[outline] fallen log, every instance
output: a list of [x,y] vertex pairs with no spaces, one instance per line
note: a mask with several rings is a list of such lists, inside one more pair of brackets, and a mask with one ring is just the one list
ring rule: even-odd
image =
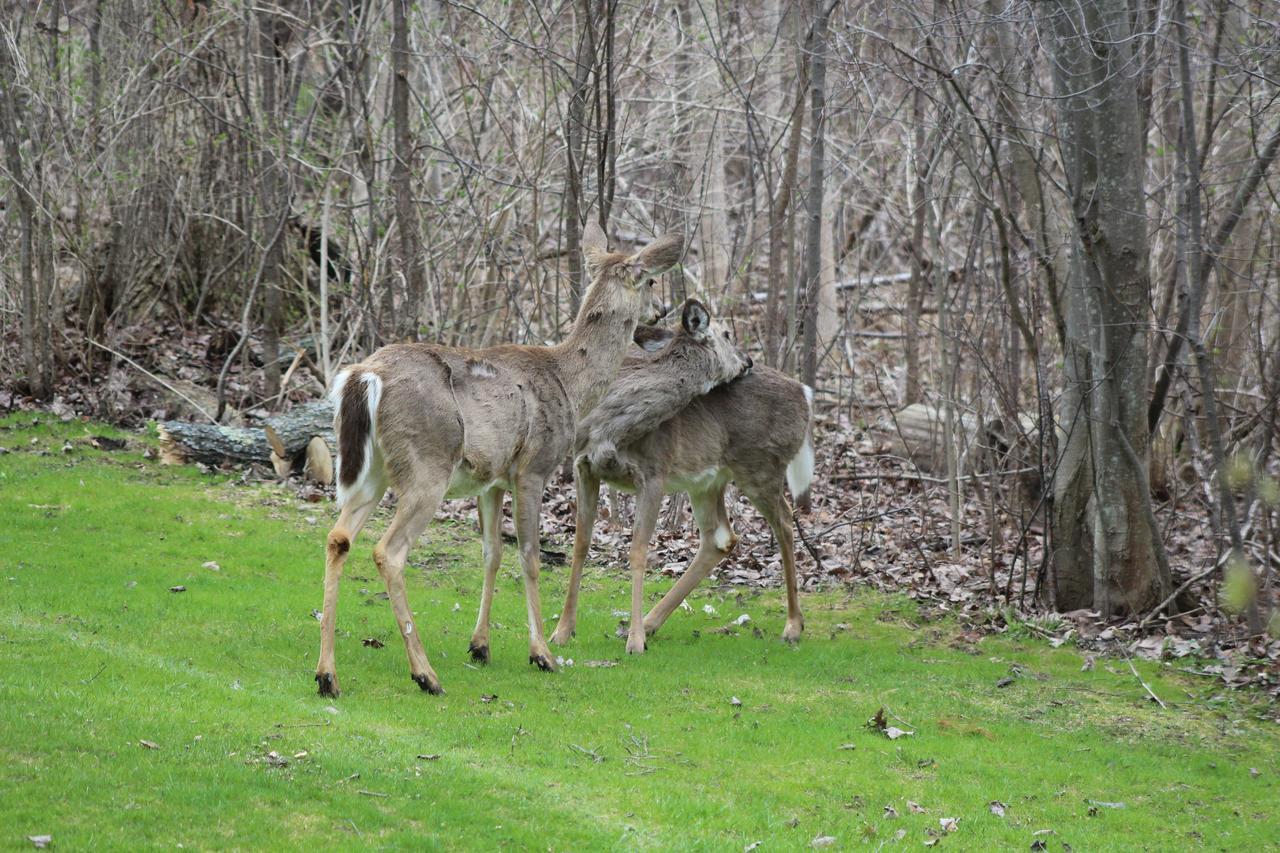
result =
[[[997,467],[1012,454],[1017,465],[1024,466],[1036,439],[1037,430],[1034,419],[1026,413],[1018,415],[1019,423],[1011,429],[998,417],[981,422],[973,411],[958,410],[956,416],[957,453],[964,473],[986,473]],[[937,474],[945,472],[945,413],[941,406],[920,403],[910,405],[883,418],[871,427],[872,432],[888,439],[894,451],[912,460],[922,470]]]
[[[227,462],[272,464],[273,447],[265,429],[260,427],[237,427],[170,420],[159,424],[160,458],[164,464],[178,464],[194,462],[217,465]],[[332,449],[335,443],[332,427],[333,405],[326,400],[300,405],[281,415],[265,419],[262,424],[272,428],[284,449],[283,457],[298,465],[305,459],[307,447],[314,437],[320,437]]]

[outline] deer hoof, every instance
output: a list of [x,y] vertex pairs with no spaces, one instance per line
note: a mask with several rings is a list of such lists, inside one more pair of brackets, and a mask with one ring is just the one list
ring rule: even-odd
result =
[[529,662],[536,665],[540,670],[548,672],[554,672],[556,668],[554,663],[548,654],[537,653],[530,655]]
[[336,698],[340,695],[338,681],[335,673],[329,673],[319,672],[315,674],[315,679],[318,685],[318,695]]
[[564,630],[562,625],[555,631],[549,639],[550,643],[556,645],[565,645],[577,634],[573,629]]
[[782,636],[783,641],[792,645],[798,644],[800,640],[803,629],[803,623],[796,624],[788,623],[784,629]]
[[468,650],[472,659],[477,662],[483,664],[488,664],[490,661],[490,650],[487,644],[478,645],[472,641]]
[[626,653],[635,655],[642,654],[646,651],[647,645],[644,638],[629,638],[626,647]]
[[420,689],[432,695],[442,695],[444,691],[437,678],[433,674],[417,675],[411,675],[413,681],[419,685]]

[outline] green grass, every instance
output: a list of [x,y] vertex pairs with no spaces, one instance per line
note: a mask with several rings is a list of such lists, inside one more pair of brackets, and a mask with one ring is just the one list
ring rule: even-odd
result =
[[[920,847],[947,817],[960,819],[941,847],[1026,849],[1039,837],[1052,849],[1274,849],[1280,836],[1280,738],[1264,704],[1164,666],[1138,664],[1139,672],[1170,708],[1153,705],[1123,661],[1104,660],[1082,673],[1080,651],[1007,635],[968,644],[952,621],[923,622],[912,603],[857,591],[805,596],[807,635],[797,649],[779,642],[784,610],[779,596],[700,591],[638,658],[624,657],[612,610],[626,606],[624,579],[616,569],[588,572],[577,641],[560,652],[576,663],[551,676],[530,668],[514,549],[508,549],[496,599],[492,665],[473,669],[465,657],[480,581],[478,546],[469,527],[435,524],[412,558],[410,600],[447,695],[433,698],[414,686],[363,536],[343,579],[337,650],[342,699],[321,699],[314,691],[324,532],[334,513],[330,505],[298,503],[287,490],[145,462],[138,453],[101,454],[83,441],[105,429],[76,424],[34,427],[29,416],[0,422],[0,473],[0,848],[29,848],[26,835],[51,834],[60,849],[164,847],[389,847],[593,849],[803,849],[817,836],[835,836],[833,847]],[[916,734],[892,741],[863,725],[883,705]],[[558,610],[566,569],[547,569],[542,577],[548,617]],[[754,621],[735,636],[711,632],[745,611]],[[995,686],[1014,666],[1022,674],[1008,687]],[[264,760],[269,751],[288,758],[283,768]],[[1004,818],[989,812],[993,799],[1007,804]]]

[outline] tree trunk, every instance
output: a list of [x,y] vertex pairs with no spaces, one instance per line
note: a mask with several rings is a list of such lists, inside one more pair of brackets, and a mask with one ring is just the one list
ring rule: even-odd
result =
[[396,331],[399,338],[418,339],[425,286],[418,215],[412,188],[414,143],[409,122],[410,66],[407,12],[409,0],[393,0],[392,82],[392,118],[394,125],[394,160],[391,177],[395,194],[399,256],[398,262],[405,281],[404,303],[397,315]]
[[820,282],[825,156],[824,137],[826,120],[825,95],[827,32],[830,15],[837,0],[815,0],[813,29],[810,41],[810,79],[812,135],[810,153],[809,186],[807,204],[807,228],[804,277],[803,346],[803,381],[811,387],[816,387],[818,336],[817,322]]
[[1161,586],[1148,512],[1148,438],[1145,413],[1149,385],[1146,371],[1150,290],[1143,183],[1145,141],[1141,134],[1137,72],[1127,4],[1122,0],[1051,3],[1041,23],[1053,54],[1061,152],[1076,226],[1067,288],[1065,382],[1059,420],[1066,435],[1054,480],[1054,588],[1058,610],[1093,607],[1106,615],[1141,612],[1159,601]]
[[35,274],[36,258],[36,201],[33,195],[34,181],[24,166],[22,152],[22,129],[26,127],[28,136],[32,125],[31,118],[21,114],[17,82],[17,57],[12,56],[9,41],[0,34],[0,97],[0,138],[3,142],[6,166],[14,204],[10,207],[17,222],[19,255],[18,260],[22,310],[21,323],[21,356],[28,391],[37,398],[45,398],[50,390],[45,383],[42,310]]
[[[564,211],[565,249],[569,265],[569,276],[571,311],[576,314],[586,285],[581,254],[583,188],[582,184],[588,79],[593,65],[594,49],[594,29],[591,5],[593,0],[581,0],[578,11],[580,18],[570,100],[566,118],[566,189]],[[607,222],[599,218],[601,228],[607,231]]]
[[259,13],[258,58],[261,110],[261,130],[265,137],[259,165],[262,172],[264,234],[267,240],[262,278],[264,301],[263,355],[265,363],[265,392],[267,397],[276,397],[280,392],[279,339],[283,324],[283,301],[281,289],[281,274],[283,247],[283,231],[279,221],[288,203],[282,172],[284,164],[278,150],[284,143],[278,108],[280,100],[275,37],[276,17],[269,12],[263,10]]

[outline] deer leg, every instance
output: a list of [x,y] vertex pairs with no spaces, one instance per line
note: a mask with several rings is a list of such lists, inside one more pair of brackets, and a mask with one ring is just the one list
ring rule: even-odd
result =
[[519,553],[522,566],[528,616],[530,643],[529,661],[545,671],[555,671],[554,660],[544,638],[538,583],[540,568],[539,537],[539,524],[542,499],[545,483],[539,477],[517,482],[514,497],[515,520]]
[[404,577],[404,568],[409,550],[428,525],[443,496],[443,485],[448,479],[447,475],[439,478],[440,488],[433,493],[412,498],[408,495],[401,497],[402,502],[385,534],[374,549],[374,560],[384,580],[397,625],[404,641],[412,678],[422,690],[437,695],[443,692],[436,674],[430,665],[407,601]]
[[647,635],[654,634],[671,614],[706,577],[711,571],[736,545],[737,539],[729,525],[723,503],[724,487],[720,486],[707,492],[690,494],[690,501],[700,536],[699,550],[676,583],[644,618],[643,627]]
[[589,553],[598,507],[600,482],[592,473],[588,464],[581,462],[575,468],[575,488],[577,503],[575,536],[570,579],[564,603],[556,629],[550,639],[551,644],[564,645],[575,635],[578,599],[583,567]]
[[770,497],[757,500],[753,496],[747,495],[769,524],[779,545],[787,599],[787,618],[782,637],[788,643],[798,643],[803,631],[804,620],[799,604],[796,574],[793,524],[787,502],[780,491]]
[[646,647],[646,637],[643,625],[643,588],[648,557],[648,550],[656,527],[663,494],[662,483],[637,483],[635,515],[629,558],[632,584],[631,613],[626,650],[628,654],[642,654]]
[[478,498],[484,566],[484,580],[479,615],[470,643],[469,652],[474,661],[487,664],[490,659],[489,631],[490,627],[490,610],[502,553],[501,524],[501,511],[504,489],[492,488],[480,494]]
[[320,695],[337,697],[340,692],[335,663],[336,610],[340,581],[344,565],[354,540],[381,499],[381,491],[378,497],[358,505],[348,504],[341,512],[337,522],[328,534],[327,541],[322,615],[321,620],[321,648],[315,676]]

